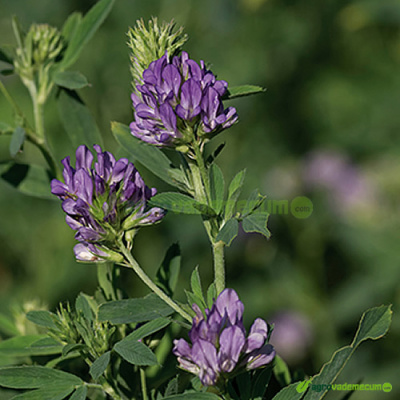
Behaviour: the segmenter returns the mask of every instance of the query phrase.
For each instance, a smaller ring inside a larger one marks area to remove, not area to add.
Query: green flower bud
[[[134,28],[131,27],[128,32],[128,45],[131,50],[131,72],[133,79],[133,90],[136,91],[136,84],[143,84],[142,76],[145,69],[147,69],[150,63],[158,59],[168,52],[169,57],[172,57],[180,52],[182,47],[188,38],[186,34],[183,34],[183,26],[173,33],[175,26],[174,22],[158,24],[158,19],[153,17],[149,22],[147,29],[143,20],[138,20]]]

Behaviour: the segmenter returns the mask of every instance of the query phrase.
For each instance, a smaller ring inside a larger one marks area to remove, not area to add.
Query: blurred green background
[[[400,352],[398,344],[400,339],[400,260],[399,242],[400,144],[400,4],[398,0],[362,1],[334,0],[203,0],[117,1],[111,13],[72,69],[82,71],[92,85],[80,91],[101,128],[108,150],[120,151],[110,132],[110,121],[131,122],[129,56],[126,33],[139,17],[148,20],[152,15],[167,21],[174,17],[178,25],[183,25],[190,38],[185,48],[193,59],[209,62],[214,73],[232,85],[255,84],[269,88],[265,94],[230,101],[240,115],[240,123],[219,136],[209,147],[227,142],[218,162],[228,181],[241,169],[248,168],[244,196],[257,187],[272,200],[291,200],[297,196],[308,196],[314,204],[313,214],[308,219],[297,219],[290,213],[270,216],[271,239],[267,241],[260,236],[240,234],[226,253],[228,286],[236,289],[245,304],[245,321],[248,326],[257,315],[277,325],[272,339],[279,352],[292,368],[303,368],[306,374],[315,374],[337,348],[350,343],[362,312],[370,307],[393,303],[394,315],[391,331],[382,341],[363,344],[339,378],[339,382],[393,383],[392,393],[355,393],[354,399],[395,399],[399,397]],[[73,255],[74,235],[65,223],[59,202],[25,197],[0,180],[0,312],[11,315],[38,304],[54,308],[60,301],[73,300],[80,291],[93,292],[96,286],[96,267],[75,263]],[[179,297],[184,298],[183,290],[194,267],[199,264],[203,283],[210,284],[212,277],[212,264],[206,236],[198,217],[169,215],[161,225],[143,229],[137,237],[134,253],[149,274],[154,274],[170,243],[179,242],[182,248],[183,264]],[[96,2],[85,0],[0,0],[0,44],[14,44],[10,17],[16,13],[26,29],[33,22],[44,22],[60,27],[73,10],[85,12]],[[63,142],[65,135],[56,107],[50,101],[46,111],[46,129],[59,138],[58,158],[66,156]],[[1,79],[27,114],[31,115],[30,97],[16,76]],[[131,273],[125,273],[126,288],[131,296],[142,296],[147,290]],[[155,186],[161,191],[169,188],[138,165],[149,186]],[[0,120],[13,123],[11,109],[0,96]],[[1,162],[7,157],[7,142],[0,141]]]

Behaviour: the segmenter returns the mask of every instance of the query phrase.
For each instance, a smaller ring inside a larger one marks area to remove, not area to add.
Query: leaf
[[[255,189],[250,195],[241,213],[242,217],[245,217],[250,214],[254,211],[259,208],[265,199],[265,196],[264,196],[260,194],[258,189]]]
[[[74,147],[76,148],[80,145],[84,144],[91,149],[94,143],[102,146],[103,141],[99,130],[89,110],[76,93],[76,92],[63,89],[60,92],[57,100],[60,117],[63,125]]]
[[[325,385],[333,384],[340,373],[358,346],[367,339],[376,340],[384,336],[387,332],[390,326],[392,313],[391,306],[381,306],[367,310],[363,315],[360,321],[359,326],[354,339],[351,345],[342,348],[336,351],[329,362],[324,365],[319,373],[312,378],[312,385]],[[323,398],[327,392],[326,386],[320,391],[308,390],[303,400],[315,400]]]
[[[16,357],[23,356],[28,356],[49,355],[61,353],[62,349],[62,345],[60,343],[46,335],[28,335],[24,336],[17,336],[0,342],[0,356],[12,356]]]
[[[65,357],[69,354],[75,351],[86,350],[87,348],[88,347],[84,344],[78,343],[79,344],[74,343],[76,344],[68,344],[63,347],[62,352],[62,356]]]
[[[228,197],[227,202],[225,206],[225,210],[224,215],[225,220],[229,220],[234,214],[234,212],[238,198],[239,198],[244,181],[246,172],[246,170],[242,170],[234,177],[230,184],[228,191]]]
[[[229,247],[231,243],[236,236],[237,236],[239,228],[239,224],[237,220],[235,218],[231,218],[225,223],[219,232],[217,236],[216,240],[224,242]]]
[[[273,372],[277,380],[282,387],[284,387],[290,384],[291,382],[291,377],[289,369],[287,365],[283,359],[277,355],[276,355],[274,359],[274,363]]]
[[[193,205],[195,209],[197,209],[203,216],[208,217],[216,217],[217,215],[213,208],[206,204],[195,202]]]
[[[65,69],[72,65],[78,58],[83,48],[92,37],[102,23],[110,12],[114,2],[114,0],[101,0],[95,4],[83,18],[74,31],[63,58],[59,66],[60,69]],[[75,25],[78,22],[74,21]]]
[[[191,309],[193,306],[193,304],[197,304],[203,312],[206,307],[206,305],[203,298],[198,296],[187,290],[184,290],[187,298],[188,299],[188,303]]]
[[[269,215],[266,211],[262,213],[251,214],[244,218],[242,222],[242,226],[244,231],[248,233],[253,232],[259,233],[268,238],[272,235],[267,228],[267,223]]]
[[[150,200],[150,206],[157,206],[162,208],[176,213],[191,214],[201,214],[201,210],[194,206],[201,204],[192,198],[186,195],[176,192],[165,192],[153,196]]]
[[[0,176],[8,183],[24,194],[31,195],[37,197],[51,199],[55,199],[50,190],[50,182],[53,177],[49,171],[42,167],[34,165],[11,163],[9,167]]]
[[[194,295],[200,298],[200,299],[204,299],[202,288],[198,267],[196,267],[192,273],[191,278],[191,289]]]
[[[209,309],[211,309],[211,308],[214,303],[217,296],[216,288],[215,287],[215,283],[211,283],[207,291],[207,304]]]
[[[80,293],[76,299],[75,306],[77,313],[81,312],[86,320],[89,321],[93,321],[94,317],[94,314],[88,300],[87,300],[86,296],[82,293]]]
[[[151,321],[143,325],[136,329],[129,335],[122,341],[137,341],[142,339],[166,327],[171,323],[171,319],[161,317]]]
[[[48,328],[53,329],[57,329],[57,327],[55,323],[54,324],[54,320],[58,318],[57,316],[49,311],[43,310],[34,310],[36,311],[31,311],[26,314],[27,319],[37,325]]]
[[[177,168],[173,168],[172,162],[169,159],[160,149],[155,146],[146,143],[132,135],[129,127],[117,122],[112,122],[111,125],[112,133],[120,145],[131,154],[134,160],[139,162],[150,171],[165,182],[173,186],[181,188],[185,188],[185,179],[183,171]]]
[[[179,245],[175,243],[168,249],[160,267],[157,272],[155,282],[166,294],[172,297],[176,287],[178,281],[180,269],[181,262],[181,258],[180,249]]]
[[[251,398],[255,400],[262,400],[267,389],[270,379],[272,375],[272,369],[270,368],[265,368],[254,372],[252,379]]]
[[[299,393],[296,389],[299,383],[300,382],[296,382],[284,388],[274,396],[272,400],[300,400],[304,394],[304,392]]]
[[[161,317],[165,317],[170,315],[175,311],[155,294],[150,294],[143,298],[139,298],[115,301],[105,303],[100,306],[98,317],[100,321],[109,321],[114,324],[124,324],[128,323],[149,321]]]
[[[93,379],[96,380],[102,375],[109,365],[111,353],[112,352],[108,351],[94,361],[90,368],[89,372]]]
[[[63,385],[64,387],[68,385],[74,386],[83,384],[82,380],[76,376],[62,371],[40,366],[20,366],[16,367],[12,367],[0,368],[0,385],[7,388],[20,389],[33,389],[52,386],[55,385]]]
[[[155,355],[147,346],[142,343],[138,341],[129,341],[123,340],[115,344],[114,349],[121,357],[130,363],[134,365],[143,366],[148,366],[157,364],[157,359]]]
[[[26,392],[22,394],[13,397],[12,400],[62,400],[67,396],[74,390],[74,386],[70,385],[65,385],[60,383],[56,386],[51,386],[32,391]]]
[[[71,90],[80,89],[89,85],[89,84],[85,76],[79,72],[75,71],[57,71],[53,76],[54,83],[60,86]]]
[[[87,392],[87,386],[79,386],[71,396],[69,400],[86,400]]]
[[[225,182],[224,179],[223,174],[220,168],[216,164],[212,164],[209,171],[210,187],[210,191],[212,206],[218,216],[221,213],[223,205],[224,199]]]
[[[259,86],[251,85],[244,85],[240,86],[229,87],[227,91],[222,98],[223,100],[227,100],[235,98],[247,96],[259,93],[265,92],[267,90],[264,88]]]
[[[221,400],[221,398],[215,394],[207,392],[202,393],[196,392],[186,392],[186,393],[164,397],[163,400]]]
[[[63,38],[69,42],[75,33],[77,29],[81,22],[82,16],[83,15],[79,12],[72,12],[74,13],[70,14],[63,26],[61,32]]]
[[[20,151],[25,140],[25,130],[20,126],[18,126],[14,131],[11,138],[10,145],[9,149],[11,157],[14,158],[18,153]]]

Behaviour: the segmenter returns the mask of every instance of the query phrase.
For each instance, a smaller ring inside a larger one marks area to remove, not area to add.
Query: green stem
[[[216,289],[217,295],[222,292],[225,288],[225,274],[224,251],[224,243],[221,241],[219,241],[213,244],[214,269],[214,281]]]
[[[187,313],[157,286],[142,269],[129,251],[124,244],[120,241],[119,245],[120,249],[126,260],[128,266],[130,266],[144,283],[167,304],[178,313],[185,319],[191,323],[193,318]]]
[[[147,392],[146,377],[145,372],[143,368],[140,368],[140,376],[141,382],[142,394],[143,400],[148,400]]]
[[[60,170],[58,169],[55,161],[45,144],[44,137],[41,137],[34,132],[32,130],[27,122],[26,118],[22,111],[18,106],[1,81],[0,82],[0,91],[4,96],[16,113],[23,122],[27,137],[27,140],[36,146],[40,151],[48,164],[51,171],[56,178],[60,180],[62,177]],[[42,123],[38,122],[43,126],[40,129],[44,131],[43,124],[43,108],[41,105],[36,112],[39,119],[39,114],[42,114],[41,119]],[[35,117],[35,126],[36,124],[36,115]],[[32,97],[33,104],[35,103]]]

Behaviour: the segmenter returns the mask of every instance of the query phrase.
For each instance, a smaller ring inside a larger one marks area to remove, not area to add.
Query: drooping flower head
[[[197,136],[209,138],[234,124],[238,119],[235,108],[231,107],[224,109],[222,98],[227,90],[227,81],[217,80],[214,74],[206,68],[203,60],[199,64],[189,58],[187,52],[182,52],[180,56],[176,56],[170,59],[167,52],[160,58],[150,63],[149,67],[143,72],[143,84],[137,84],[137,93],[132,93],[135,120],[130,125],[132,134],[146,142],[161,146],[184,146],[192,141],[194,126],[197,130]]]
[[[54,179],[51,183],[51,192],[62,200],[62,207],[66,214],[66,222],[72,229],[77,231],[75,237],[80,243],[75,246],[74,250],[76,258],[81,261],[99,261],[109,259],[118,260],[119,255],[117,251],[115,241],[119,238],[132,236],[135,229],[141,226],[153,224],[161,220],[164,215],[163,209],[157,208],[148,209],[147,201],[157,192],[155,188],[151,189],[146,186],[141,176],[132,163],[123,157],[116,161],[113,155],[107,151],[103,152],[99,145],[93,145],[98,157],[92,169],[94,157],[87,147],[83,145],[76,150],[76,165],[74,169],[71,165],[69,156],[62,160],[64,183]]]
[[[269,364],[275,356],[275,349],[267,343],[270,332],[267,323],[258,317],[252,325],[247,338],[242,318],[243,316],[244,306],[233,289],[225,289],[219,295],[211,309],[205,309],[205,317],[198,306],[194,303],[193,308],[196,313],[189,335],[192,346],[184,339],[174,340],[173,353],[178,357],[179,367],[199,376],[201,383],[206,386],[216,385],[221,376],[226,376],[241,369],[252,370]]]

